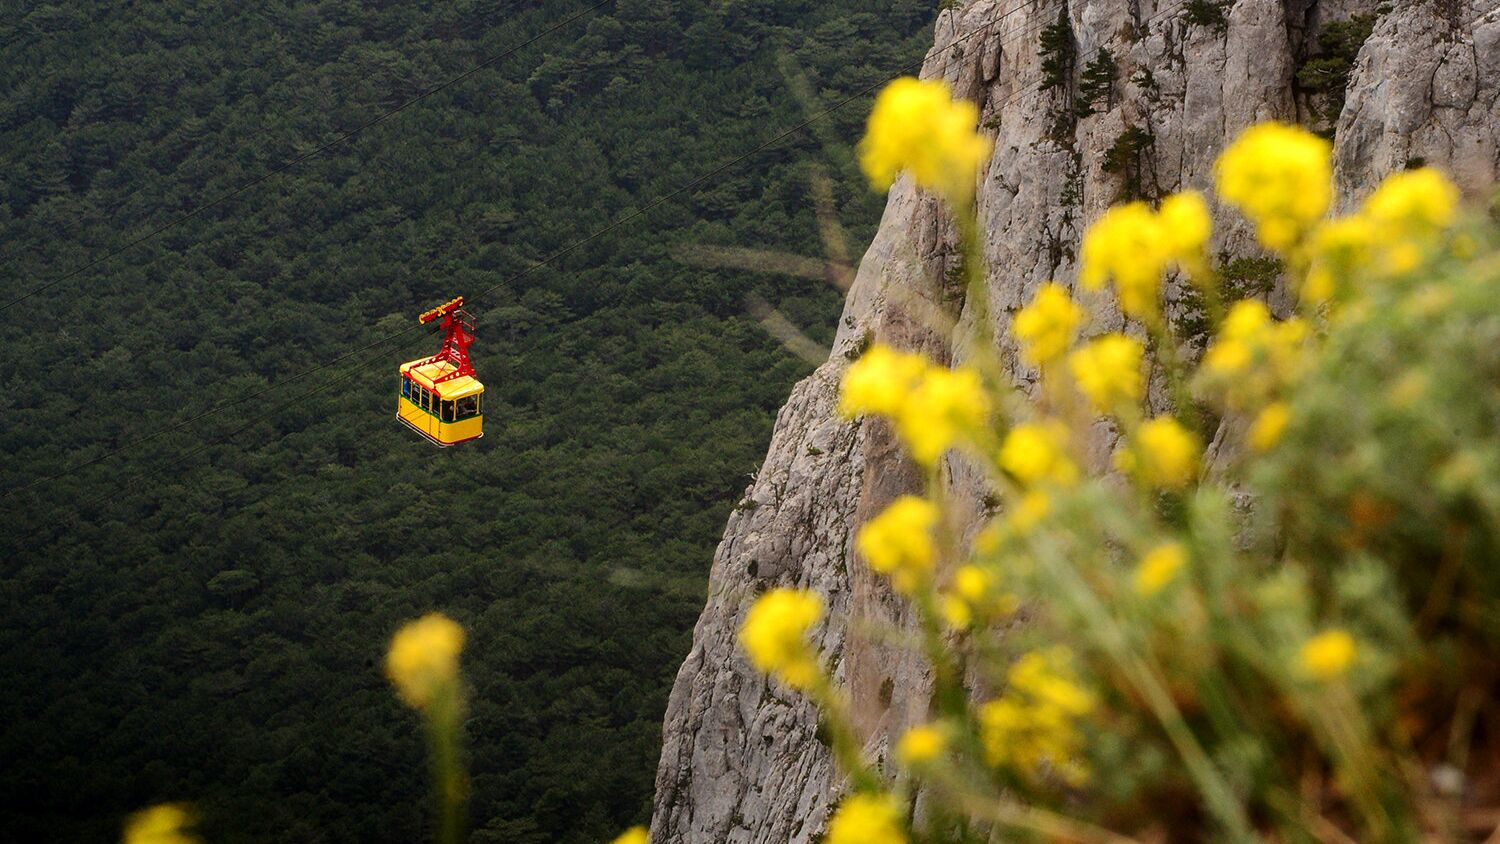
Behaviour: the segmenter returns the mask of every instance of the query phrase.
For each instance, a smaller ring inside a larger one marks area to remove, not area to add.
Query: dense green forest
[[[837,292],[815,281],[692,266],[679,259],[684,243],[820,252],[809,179],[819,161],[834,175],[838,209],[856,244],[871,233],[881,202],[806,132],[538,269],[535,263],[738,154],[921,57],[935,8],[922,0],[620,0],[105,262],[88,263],[587,9],[590,2],[320,0],[23,3],[0,19],[0,301],[8,302],[69,272],[89,268],[0,314],[0,508],[5,524],[0,613],[0,841],[111,841],[123,812],[163,799],[195,801],[210,841],[416,841],[430,828],[419,726],[380,675],[384,647],[400,621],[439,608],[466,625],[473,841],[594,842],[646,817],[666,693],[702,601],[713,544],[764,450],[776,406],[808,365],[781,349],[743,309],[746,294],[759,294],[826,342],[839,307]],[[488,386],[484,440],[438,451],[395,422],[396,364],[436,350],[425,331],[306,373],[415,322],[416,312],[465,293],[480,324],[476,363]],[[53,480],[23,488],[148,434],[266,389],[261,395]],[[860,100],[833,116],[830,136],[850,141],[868,109]],[[806,76],[813,102],[788,95],[788,67]]]

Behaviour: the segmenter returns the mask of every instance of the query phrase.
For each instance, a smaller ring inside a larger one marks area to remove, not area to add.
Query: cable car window
[[[403,378],[402,391],[402,395],[410,398],[411,394],[412,383],[409,378]]]
[[[444,400],[441,402],[442,420],[446,422],[451,422],[455,421],[455,402],[452,400]]]
[[[419,391],[419,396],[417,400],[417,403],[424,411],[429,409],[427,400],[428,394],[424,388]]]
[[[462,419],[469,418],[478,414],[478,396],[468,396],[457,399],[456,412],[456,419]]]

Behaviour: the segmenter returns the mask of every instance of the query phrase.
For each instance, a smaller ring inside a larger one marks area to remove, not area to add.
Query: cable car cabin
[[[444,381],[438,379],[457,370],[446,362],[427,363],[417,360],[402,365],[400,369],[402,377],[401,396],[398,406],[398,418],[440,446],[446,446],[482,437],[481,398],[484,386],[470,375]]]
[[[482,437],[482,394],[485,386],[476,378],[467,350],[474,338],[472,318],[461,309],[463,298],[459,297],[423,314],[418,319],[425,324],[442,316],[443,346],[437,355],[404,363],[400,367],[401,384],[397,412],[398,419],[437,445],[444,447]]]

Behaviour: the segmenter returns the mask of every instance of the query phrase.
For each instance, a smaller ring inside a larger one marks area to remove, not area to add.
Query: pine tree
[[[1073,32],[1065,9],[1059,11],[1057,21],[1043,29],[1040,36],[1040,46],[1039,55],[1042,59],[1043,88],[1061,87],[1066,85],[1071,76],[1075,59],[1075,52]]]
[[[1080,78],[1079,93],[1075,101],[1075,108],[1079,117],[1086,117],[1096,112],[1096,105],[1103,99],[1105,111],[1112,106],[1113,84],[1117,76],[1118,66],[1111,53],[1106,49],[1101,47],[1095,57],[1086,64]]]

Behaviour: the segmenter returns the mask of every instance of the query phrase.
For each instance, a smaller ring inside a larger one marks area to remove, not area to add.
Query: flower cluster
[[[911,595],[929,580],[937,556],[934,535],[940,515],[937,507],[925,499],[907,495],[899,498],[859,530],[856,542],[857,549],[873,570],[890,578],[897,591]]]
[[[1018,312],[1013,323],[1013,332],[1020,343],[1023,356],[1033,365],[1045,366],[1061,358],[1071,346],[1084,316],[1083,310],[1073,301],[1064,287],[1054,282],[1048,282],[1039,288],[1031,303]]]
[[[807,637],[810,629],[821,620],[824,611],[821,599],[812,592],[779,587],[762,595],[750,609],[740,631],[740,642],[757,669],[777,677],[792,688],[809,689],[822,677],[821,667]]]
[[[442,695],[453,691],[458,677],[458,658],[465,641],[465,632],[461,626],[440,613],[431,613],[402,627],[392,639],[386,663],[387,675],[407,704],[417,709],[427,709]]]
[[[1069,455],[1069,436],[1066,427],[1056,420],[1018,424],[1006,436],[999,455],[1000,466],[1023,485],[1049,484],[1069,486],[1077,482],[1080,476],[1079,469]]]
[[[1100,289],[1107,281],[1113,281],[1122,313],[1144,321],[1155,321],[1159,316],[1158,296],[1163,275],[1174,264],[1192,271],[1201,270],[1212,227],[1207,205],[1200,193],[1185,192],[1166,198],[1158,211],[1139,201],[1110,209],[1086,232],[1081,249],[1080,281],[1087,289]]]
[[[991,411],[991,403],[977,371],[969,368],[950,369],[933,365],[921,355],[897,351],[883,344],[875,344],[850,366],[844,377],[840,398],[840,412],[848,418],[869,413],[890,418],[914,459],[924,465],[934,465],[949,448],[972,438],[987,424]]]
[[[1083,742],[1079,721],[1095,709],[1094,697],[1080,685],[1069,669],[1071,655],[1064,647],[1046,651],[1035,651],[1023,655],[1007,672],[1007,687],[1001,696],[982,705],[979,710],[980,734],[988,762],[1028,777],[1038,777],[1050,771],[1073,785],[1087,780],[1087,769],[1080,764],[1079,755]]]
[[[905,844],[908,840],[905,832],[903,809],[894,797],[884,794],[856,793],[844,799],[830,821],[827,834],[824,840],[827,844]]]
[[[1144,348],[1140,341],[1120,334],[1108,334],[1094,340],[1071,354],[1069,358],[1069,366],[1078,386],[1098,413],[1107,415],[1120,412],[1122,408],[1133,406],[1140,402],[1144,394],[1143,360]]]
[[[1291,251],[1326,214],[1332,201],[1331,145],[1325,140],[1301,128],[1275,122],[1258,125],[1248,129],[1223,152],[1216,164],[1216,184],[1218,195],[1226,201],[1239,207],[1256,226],[1258,238],[1268,247],[1283,252]]]
[[[170,803],[157,805],[133,814],[126,820],[122,840],[123,844],[200,844],[201,839],[190,832],[195,820],[192,813],[184,804]]]
[[[1116,464],[1122,471],[1135,476],[1147,487],[1164,490],[1183,490],[1196,481],[1203,446],[1197,436],[1172,417],[1164,416],[1147,420],[1131,435],[1129,446],[1116,453]]]
[[[972,200],[979,167],[990,157],[991,141],[977,132],[978,109],[971,101],[954,99],[946,83],[904,78],[893,81],[877,96],[859,152],[860,164],[874,186],[887,191],[900,171],[907,171],[919,186],[934,191],[957,206],[967,206]]]

